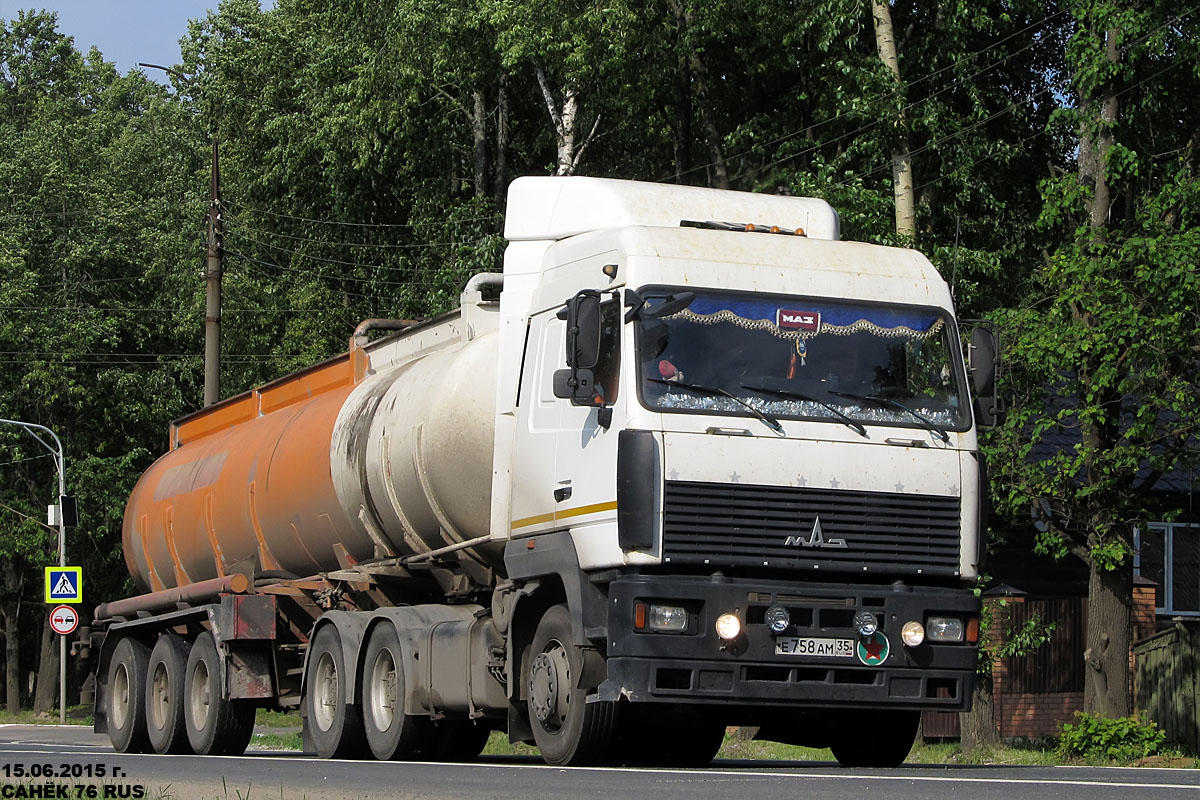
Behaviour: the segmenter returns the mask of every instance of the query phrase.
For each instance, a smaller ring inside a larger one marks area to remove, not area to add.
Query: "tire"
[[[573,641],[569,613],[566,605],[556,605],[547,610],[537,627],[527,661],[524,666],[528,716],[541,757],[550,765],[589,765],[603,763],[608,759],[616,726],[617,708],[614,702],[587,702],[588,687],[577,686],[583,670],[583,652]]]
[[[149,743],[157,754],[179,754],[192,752],[185,727],[184,712],[184,689],[186,665],[190,648],[187,642],[171,632],[161,633],[149,656],[145,692],[146,727]]]
[[[105,689],[105,709],[110,740],[115,750],[124,753],[149,753],[149,740],[147,735],[145,705],[147,667],[150,653],[149,648],[141,642],[131,638],[124,638],[116,645],[110,660]]]
[[[876,711],[848,714],[842,720],[830,746],[834,756],[842,766],[856,768],[893,768],[902,764],[913,746],[920,720],[920,711]],[[863,731],[870,731],[869,736]]]
[[[252,702],[229,700],[222,679],[221,661],[212,633],[205,631],[197,637],[188,656],[184,676],[183,718],[188,742],[195,753],[201,755],[240,755],[245,751],[253,732],[255,708]]]
[[[433,739],[430,718],[404,714],[405,686],[401,643],[394,627],[389,623],[381,623],[371,632],[362,665],[362,674],[359,680],[363,726],[367,743],[373,755],[380,760],[408,760],[420,757],[422,747],[429,748]]]
[[[344,683],[348,675],[340,634],[333,625],[325,625],[319,630],[310,643],[304,696],[305,724],[318,755],[322,758],[360,758],[365,750],[364,731],[359,706],[345,701]]]

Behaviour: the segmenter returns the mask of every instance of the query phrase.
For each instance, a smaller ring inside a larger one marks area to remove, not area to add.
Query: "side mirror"
[[[601,329],[600,308],[601,295],[597,290],[582,290],[570,299],[557,316],[566,320],[566,348],[565,357],[567,366],[572,368],[593,369],[598,361]]]
[[[570,400],[573,405],[598,407],[604,407],[604,399],[596,388],[594,370],[599,360],[601,335],[600,292],[588,289],[580,291],[569,300],[557,316],[566,321],[565,352],[566,369],[556,370],[553,376],[553,392],[557,398]]]
[[[983,327],[976,327],[972,331],[968,354],[968,364],[973,384],[974,391],[977,396],[991,396],[995,394],[995,379],[999,361],[998,346],[994,335],[991,330]]]
[[[977,424],[981,427],[991,428],[1002,422],[1005,411],[1004,402],[998,395],[996,383],[1000,364],[1000,351],[996,336],[990,328],[981,326],[973,329],[968,350],[968,366],[974,392],[974,413]]]

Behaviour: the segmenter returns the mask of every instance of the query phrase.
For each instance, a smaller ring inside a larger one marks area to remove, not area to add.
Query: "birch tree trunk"
[[[892,153],[892,166],[896,229],[898,235],[915,238],[915,203],[913,187],[913,167],[905,114],[901,109],[894,123],[898,129],[895,146]],[[871,0],[875,35],[879,57],[892,75],[898,89],[901,85],[901,79],[896,44],[888,0]],[[902,93],[899,101],[904,102]]]
[[[569,85],[563,90],[561,103],[556,99],[544,69],[540,63],[534,60],[535,73],[549,114],[555,131],[557,152],[555,175],[566,176],[575,174],[585,152],[595,135],[600,123],[600,115],[596,116],[589,133],[580,142],[578,135],[579,116],[581,109],[580,93],[576,87]]]

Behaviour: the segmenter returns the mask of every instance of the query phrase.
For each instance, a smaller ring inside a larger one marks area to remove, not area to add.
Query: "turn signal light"
[[[966,642],[973,644],[977,643],[979,639],[980,628],[979,619],[974,617],[967,619],[966,633],[965,636]]]

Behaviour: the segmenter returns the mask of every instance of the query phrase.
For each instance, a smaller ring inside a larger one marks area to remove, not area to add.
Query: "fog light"
[[[684,607],[668,605],[650,604],[648,618],[648,629],[656,631],[679,632],[687,631],[688,619],[687,611]]]
[[[737,638],[741,632],[741,621],[735,614],[728,613],[720,615],[716,620],[715,627],[719,637],[727,641],[731,641]]]
[[[877,619],[873,613],[864,610],[857,613],[854,618],[853,623],[859,634],[865,637],[873,635],[878,629],[878,623]]]
[[[964,640],[964,627],[962,619],[950,617],[928,617],[926,631],[927,638],[932,642],[959,642]]]
[[[765,611],[764,620],[772,632],[781,633],[790,625],[790,615],[786,608],[778,606],[772,606]]]
[[[901,637],[904,643],[909,646],[915,647],[923,643],[925,636],[925,631],[923,626],[920,622],[914,621],[908,621],[902,626]]]

